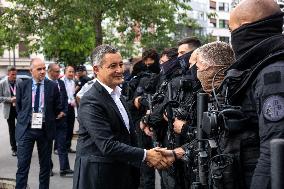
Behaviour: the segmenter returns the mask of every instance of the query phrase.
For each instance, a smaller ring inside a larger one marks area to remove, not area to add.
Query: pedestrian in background
[[[16,92],[18,85],[22,80],[20,79],[16,79],[17,71],[15,67],[9,67],[8,70],[7,74],[8,76],[0,82],[0,103],[4,103],[3,110],[4,118],[7,119],[9,130],[10,143],[12,152],[12,156],[16,156],[17,154],[17,149],[15,137],[15,121],[17,116],[16,109],[15,104],[16,106]]]
[[[66,88],[68,99],[68,108],[66,118],[67,127],[66,146],[69,153],[73,153],[76,151],[71,148],[72,144],[73,133],[75,120],[75,110],[76,106],[75,93],[75,80],[74,82],[75,71],[73,67],[71,66],[67,66],[64,71],[65,73],[64,77],[62,79],[64,82]]]
[[[53,63],[48,65],[48,78],[56,83],[58,86],[60,94],[60,100],[62,108],[62,110],[57,117],[56,122],[56,128],[55,145],[58,151],[60,170],[60,176],[73,176],[73,172],[70,168],[66,142],[67,130],[66,117],[68,109],[68,98],[64,82],[63,81],[59,79],[60,72],[60,68],[57,64]],[[53,164],[51,160],[51,171],[50,175],[53,176],[53,170],[52,172]]]

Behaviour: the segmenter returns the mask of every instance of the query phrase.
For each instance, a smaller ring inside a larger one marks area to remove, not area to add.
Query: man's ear
[[[99,66],[93,66],[93,72],[97,74],[99,71]]]

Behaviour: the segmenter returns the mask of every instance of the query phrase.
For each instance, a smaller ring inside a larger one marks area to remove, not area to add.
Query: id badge
[[[42,129],[43,115],[42,113],[33,113],[32,116],[32,121],[31,128],[34,129]]]

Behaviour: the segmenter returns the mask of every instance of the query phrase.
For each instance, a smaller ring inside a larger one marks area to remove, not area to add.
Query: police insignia
[[[283,117],[284,119],[284,99],[283,97],[276,95],[272,95],[274,96],[269,96],[269,97],[265,99],[262,110],[265,118],[266,119],[270,121],[274,121],[275,122],[281,120]]]

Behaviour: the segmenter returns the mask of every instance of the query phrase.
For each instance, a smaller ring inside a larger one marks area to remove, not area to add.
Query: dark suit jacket
[[[29,125],[31,121],[32,111],[32,79],[30,79],[20,83],[16,94],[16,107],[18,115],[17,116],[17,120],[16,129],[15,133],[17,141],[21,139]],[[45,123],[46,127],[45,128],[48,140],[54,139],[55,135],[55,120],[58,114],[62,110],[60,102],[60,97],[59,90],[57,84],[52,81],[45,79],[44,84],[44,103],[45,119]]]
[[[60,94],[60,97],[61,105],[63,109],[62,108],[62,112],[66,113],[64,114],[66,115],[68,111],[68,98],[66,88],[64,83],[65,82],[59,79],[58,80],[60,91],[59,90]]]
[[[139,148],[133,147],[136,143],[136,138],[133,125],[131,122],[130,114],[128,112],[128,116],[130,120],[130,134],[128,131],[124,123],[121,115],[115,103],[109,94],[98,81],[96,82],[89,91],[86,92],[81,100],[78,116],[80,125],[79,136],[77,146],[77,157],[76,157],[73,189],[135,189],[139,183],[137,175],[138,176],[139,168],[134,168],[133,164],[139,167],[144,156],[144,150]],[[126,106],[123,100],[122,102],[125,108]]]

